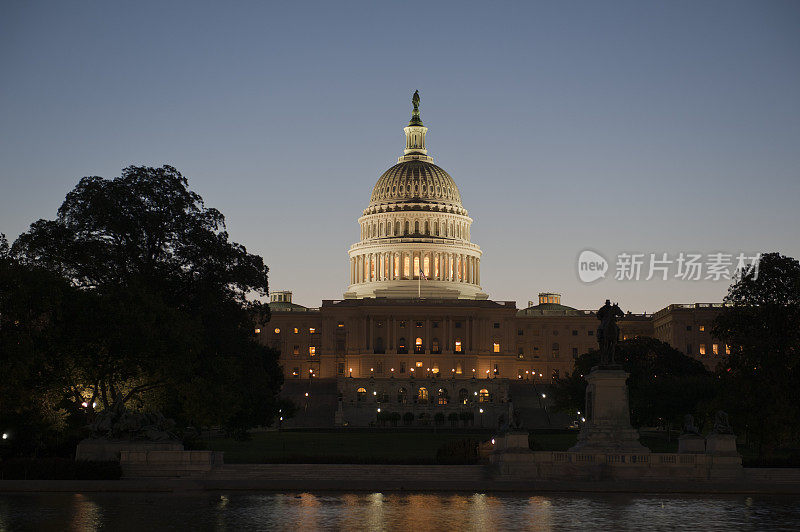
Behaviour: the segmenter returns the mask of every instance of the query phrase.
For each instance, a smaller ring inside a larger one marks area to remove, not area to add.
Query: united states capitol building
[[[522,310],[513,302],[491,300],[481,285],[481,248],[470,240],[472,223],[454,178],[434,163],[426,144],[427,129],[420,118],[418,95],[414,93],[412,118],[404,129],[406,141],[402,156],[379,177],[358,220],[359,240],[349,248],[349,285],[341,300],[325,300],[315,309],[293,303],[291,290],[270,293],[271,320],[257,328],[260,341],[279,350],[286,383],[282,392],[300,407],[295,424],[312,426],[337,425],[363,426],[386,421],[386,413],[394,414],[394,424],[465,424],[494,426],[508,419],[511,402],[531,425],[551,423],[546,397],[551,381],[572,372],[573,360],[596,347],[597,320],[593,310],[580,310],[564,305],[558,293],[542,292]],[[710,335],[710,326],[720,304],[675,304],[653,314],[629,315],[619,321],[623,339],[640,336],[655,337],[713,367],[725,353]]]

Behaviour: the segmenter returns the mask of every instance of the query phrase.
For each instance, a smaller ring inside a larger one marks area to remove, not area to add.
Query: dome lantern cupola
[[[404,128],[406,139],[406,146],[404,150],[404,155],[398,158],[398,163],[417,160],[433,163],[433,158],[427,155],[427,150],[425,146],[425,138],[428,128],[424,127],[420,115],[419,107],[420,99],[418,91],[415,91],[412,100],[413,109],[411,119],[408,126]]]

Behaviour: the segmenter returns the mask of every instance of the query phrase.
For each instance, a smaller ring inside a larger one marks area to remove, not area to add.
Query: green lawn
[[[437,449],[449,441],[470,438],[483,442],[491,437],[488,433],[462,432],[346,432],[256,432],[248,442],[224,438],[205,439],[197,442],[197,447],[225,452],[225,463],[391,463],[426,464],[435,463]],[[532,437],[535,450],[565,451],[575,444],[577,436],[576,432],[556,432],[534,433]],[[641,442],[655,452],[677,452],[677,438],[668,443],[664,433],[644,433]]]

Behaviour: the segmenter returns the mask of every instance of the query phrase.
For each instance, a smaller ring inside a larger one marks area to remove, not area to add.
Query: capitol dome
[[[406,146],[397,163],[382,174],[373,189],[369,204],[358,221],[361,228],[361,240],[350,248],[350,286],[344,298],[386,297],[391,298],[442,298],[487,299],[480,286],[480,247],[470,241],[471,219],[463,206],[459,189],[451,176],[433,162],[433,158],[428,155],[425,143],[428,128],[424,127],[419,114],[419,95],[414,93],[412,119],[405,128]]]
[[[448,173],[438,166],[430,162],[418,160],[412,160],[397,163],[381,175],[373,190],[369,207],[377,207],[394,205],[404,203],[416,203],[423,202],[461,209],[461,197],[456,183]]]

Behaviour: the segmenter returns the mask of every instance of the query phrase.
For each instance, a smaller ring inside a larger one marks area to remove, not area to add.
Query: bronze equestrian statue
[[[619,328],[617,324],[617,319],[624,316],[624,314],[616,303],[612,306],[608,298],[603,306],[598,310],[596,314],[601,323],[597,331],[597,335],[601,356],[601,365],[615,365],[615,352],[617,344],[619,340]]]

